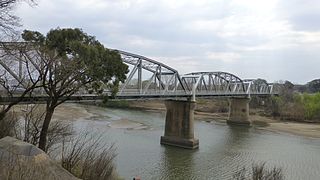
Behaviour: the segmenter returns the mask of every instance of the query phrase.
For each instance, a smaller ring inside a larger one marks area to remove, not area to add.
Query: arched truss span
[[[260,79],[244,79],[243,81],[247,90],[247,94],[273,94],[274,89],[274,85],[272,83],[268,83],[266,80]]]
[[[243,81],[237,76],[227,72],[223,72],[217,71],[219,72],[195,72],[186,74],[181,77],[182,81],[183,82],[185,87],[190,91],[191,91],[195,90],[197,94],[203,94],[207,93],[212,94],[220,94],[225,93],[240,94],[244,94],[246,91]]]
[[[119,95],[134,94],[143,95],[158,94],[162,94],[169,95],[167,94],[186,93],[185,88],[182,82],[178,71],[164,64],[148,58],[138,55],[122,51],[117,50],[121,56],[123,62],[127,64],[132,66],[125,82],[120,87]]]
[[[268,84],[265,80],[259,79],[248,79],[244,80],[233,74],[226,72],[194,72],[183,75],[179,75],[178,71],[167,65],[143,56],[118,50],[117,50],[121,56],[122,61],[129,66],[129,72],[126,81],[120,85],[118,96],[126,97],[127,95],[135,98],[148,97],[160,98],[163,97],[178,97],[203,96],[236,96],[264,95],[277,94],[277,87],[272,84]],[[28,60],[23,60],[20,53],[20,50],[28,49],[28,51],[33,52],[33,45],[29,43],[6,43],[0,42],[0,69],[1,81],[8,81],[15,89],[28,87],[27,82],[30,82],[30,78],[37,77],[36,71],[39,67],[39,55],[35,53],[28,54]],[[4,50],[12,47],[17,48],[13,53],[6,53]],[[106,90],[107,94],[109,91],[107,88]],[[85,93],[89,92],[80,92]]]

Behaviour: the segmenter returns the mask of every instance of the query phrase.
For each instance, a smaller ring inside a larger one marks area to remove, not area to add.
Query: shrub
[[[305,115],[307,119],[311,120],[316,118],[320,118],[320,93],[312,94],[305,94],[307,93],[303,94],[302,99],[305,110]]]
[[[7,113],[6,114],[2,120],[0,120],[0,139],[6,136],[16,136],[17,131],[16,127],[18,122],[18,119],[15,112],[11,111]]]
[[[116,157],[115,148],[114,144],[110,145],[103,143],[102,135],[90,134],[87,132],[77,136],[73,138],[67,143],[63,145],[62,156],[61,162],[63,167],[75,176],[85,180],[99,180],[114,179],[115,167],[112,160]]]
[[[26,105],[22,107],[21,120],[21,127],[17,127],[20,131],[20,136],[17,138],[34,145],[38,147],[39,143],[40,135],[43,123],[46,110],[44,105],[34,104]],[[71,124],[64,121],[55,120],[50,123],[48,131],[47,139],[47,143],[44,151],[51,153],[54,149],[54,145],[62,142],[65,137],[73,134]]]
[[[249,171],[244,167],[237,171],[233,174],[233,179],[236,180],[284,180],[284,176],[281,168],[274,167],[270,169],[267,169],[265,165],[267,163],[263,162],[265,163],[252,164],[252,168],[251,171]]]

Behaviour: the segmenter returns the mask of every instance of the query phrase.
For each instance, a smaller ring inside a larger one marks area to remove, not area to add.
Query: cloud
[[[191,71],[229,71],[243,77],[253,78],[258,77],[274,81],[281,79],[286,79],[303,83],[319,76],[318,72],[314,70],[314,66],[319,66],[320,26],[317,21],[320,17],[320,1],[291,0],[293,1],[279,0],[258,1],[254,0],[187,0],[183,1],[171,0],[121,0],[117,1],[109,0],[76,1],[66,0],[40,0],[37,7],[31,7],[22,4],[17,10],[17,14],[21,17],[25,28],[36,30],[46,33],[52,28],[61,27],[79,27],[89,34],[96,36],[98,40],[104,43],[107,47],[119,49],[147,56],[163,62],[184,73]],[[293,72],[301,72],[300,67],[304,67],[303,73],[298,76]]]
[[[302,31],[319,31],[320,29],[319,21],[320,15],[320,1],[313,1],[297,0],[285,1],[283,0],[279,2],[279,9],[278,13],[283,17],[286,17],[291,24],[293,29],[295,30]]]
[[[207,52],[206,55],[207,53],[207,58],[211,60],[217,60],[222,61],[226,63],[231,63],[241,58],[241,55],[239,53],[229,52]]]

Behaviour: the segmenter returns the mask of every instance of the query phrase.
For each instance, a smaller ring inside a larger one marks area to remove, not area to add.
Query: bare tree
[[[0,86],[1,98],[7,98],[11,100],[6,102],[8,103],[2,106],[0,110],[0,121],[4,118],[7,112],[15,105],[19,103],[27,96],[31,96],[32,92],[36,89],[42,86],[41,81],[41,77],[38,73],[39,71],[35,69],[41,67],[35,67],[35,62],[29,60],[34,52],[30,50],[30,46],[26,43],[0,43]]]
[[[0,0],[0,38],[1,36],[0,40],[3,40],[3,36],[9,36],[16,33],[16,27],[19,27],[20,25],[20,18],[14,15],[14,9],[19,2],[23,2],[23,1],[28,3],[31,5],[35,5],[35,2],[32,0]]]
[[[1,64],[0,73],[0,86],[1,96],[12,97],[14,93],[21,85],[25,85],[23,92],[20,92],[20,96],[8,104],[1,107],[0,112],[0,122],[4,118],[6,114],[13,106],[17,104],[29,93],[36,87],[36,83],[32,84],[28,83],[27,84],[23,84],[23,77],[18,75],[11,69],[15,69],[6,62],[11,61],[11,63],[18,60],[12,60],[15,58],[21,58],[22,51],[24,52],[27,50],[20,44],[11,44],[8,46],[4,43],[0,43],[0,66]],[[35,0],[0,0],[0,41],[8,40],[8,36],[11,40],[16,41],[17,32],[16,28],[20,26],[19,20],[20,21],[19,17],[14,15],[14,9],[19,2],[26,2],[31,5],[35,5]],[[21,68],[24,61],[20,61]],[[15,78],[16,82],[14,84],[13,82]],[[27,66],[26,62],[25,60],[25,66]]]
[[[32,144],[38,146],[39,144],[40,135],[42,126],[44,119],[45,114],[46,112],[45,105],[35,104],[30,104],[22,107],[23,114],[22,121],[23,119],[22,126],[22,134],[20,138],[24,141]],[[64,139],[69,136],[73,134],[73,131],[70,123],[59,121],[61,120],[54,120],[50,125],[48,131],[48,142],[46,145],[46,149],[51,152],[56,150],[52,148],[56,145],[63,142]]]

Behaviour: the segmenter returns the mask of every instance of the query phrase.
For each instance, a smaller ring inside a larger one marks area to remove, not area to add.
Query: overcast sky
[[[164,63],[178,70],[181,74],[194,71],[225,71],[233,73],[242,78],[264,78],[271,82],[279,80],[289,80],[296,83],[304,83],[316,78],[320,78],[320,0],[174,0],[43,0],[38,0],[38,6],[32,7],[22,3],[17,9],[17,14],[22,20],[23,28],[40,31],[45,34],[53,28],[77,27],[94,36],[107,47],[118,49],[142,55]]]

